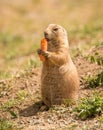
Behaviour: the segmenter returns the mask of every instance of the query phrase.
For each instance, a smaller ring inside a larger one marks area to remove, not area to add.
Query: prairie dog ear
[[[67,31],[63,28],[62,27],[63,31],[63,32],[67,34]]]
[[[62,29],[63,33],[65,37],[68,37],[67,31],[63,28]]]
[[[66,29],[62,28],[63,32],[65,32],[65,30]]]

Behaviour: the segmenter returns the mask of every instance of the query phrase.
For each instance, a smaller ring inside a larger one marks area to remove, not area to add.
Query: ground
[[[103,4],[102,0],[86,1],[88,0],[78,0],[78,2],[70,0],[64,2],[63,0],[59,1],[55,1],[51,0],[49,1],[37,0],[39,1],[30,0],[22,1],[18,0],[12,1],[13,0],[8,1],[4,0],[5,1],[0,2],[0,14],[2,19],[0,21],[0,67],[0,130],[57,130],[103,130],[103,119],[102,115],[97,115],[94,117],[83,120],[80,119],[77,114],[74,110],[77,105],[71,105],[67,104],[59,106],[55,106],[51,108],[47,111],[41,111],[40,108],[42,104],[41,102],[40,83],[40,79],[42,64],[36,52],[40,45],[40,41],[43,36],[43,31],[46,26],[50,23],[57,23],[65,27],[68,33],[69,39],[70,49],[70,53],[74,63],[76,65],[80,79],[79,102],[83,98],[87,98],[91,96],[95,91],[103,95],[103,86],[99,86],[94,88],[88,88],[87,86],[86,77],[91,76],[97,75],[102,69],[103,63],[103,48],[103,22],[102,24],[103,16],[103,10],[102,8]]]

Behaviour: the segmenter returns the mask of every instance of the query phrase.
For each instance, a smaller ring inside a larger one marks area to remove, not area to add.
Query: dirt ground
[[[76,107],[74,106],[67,107],[63,106],[57,106],[54,108],[49,109],[51,110],[41,112],[40,109],[41,104],[40,85],[40,81],[41,67],[39,68],[32,68],[31,71],[26,73],[27,74],[18,75],[14,78],[12,79],[4,80],[0,81],[0,86],[5,88],[4,86],[9,86],[8,88],[6,87],[8,90],[6,90],[2,91],[2,94],[4,94],[3,99],[2,97],[0,98],[1,104],[12,98],[17,98],[17,95],[18,91],[23,90],[27,91],[29,93],[28,94],[25,100],[21,103],[17,105],[10,109],[10,111],[16,111],[14,112],[18,113],[18,118],[16,118],[12,119],[10,112],[8,111],[0,113],[0,117],[3,118],[6,114],[6,118],[9,119],[11,119],[18,124],[18,127],[23,129],[26,130],[56,130],[54,129],[61,130],[69,130],[67,129],[73,130],[77,129],[75,130],[85,129],[92,130],[96,129],[97,130],[101,130],[103,129],[103,125],[101,125],[98,121],[98,117],[86,120],[87,121],[82,121],[76,117],[72,111],[73,107]],[[79,56],[75,58],[74,57],[74,62],[78,70],[78,71],[80,78],[81,83],[80,87],[79,96],[80,94],[80,99],[84,97],[88,97],[96,90],[94,89],[87,89],[86,86],[85,82],[83,81],[83,77],[88,76],[86,75],[91,75],[95,74],[99,71],[101,67],[99,65],[93,64],[87,61],[86,58],[82,57],[83,56]],[[99,91],[102,92],[103,90],[103,88],[101,87],[96,89],[99,93]],[[14,86],[13,88],[10,88],[10,86]]]

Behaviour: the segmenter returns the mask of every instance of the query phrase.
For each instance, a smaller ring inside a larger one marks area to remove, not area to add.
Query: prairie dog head
[[[67,33],[65,29],[59,25],[55,24],[49,24],[47,28],[45,29],[44,34],[45,37],[50,45],[50,46],[54,47],[52,46],[56,47],[60,47],[63,46],[68,47],[69,46],[68,43]]]

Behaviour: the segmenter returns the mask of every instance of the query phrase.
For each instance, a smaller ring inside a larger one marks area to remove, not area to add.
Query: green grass
[[[6,46],[4,45],[9,46],[11,43],[13,48],[13,44],[20,43],[22,43],[24,40],[22,36],[21,38],[21,36],[17,34],[13,34],[9,32],[0,32],[0,44],[1,42],[4,46]]]
[[[0,70],[0,79],[9,78],[11,77],[11,75],[9,71]]]
[[[99,119],[98,119],[101,124],[103,124],[103,113]]]
[[[0,82],[0,98],[6,95],[8,95],[9,92],[12,91],[13,88],[14,87],[7,82],[5,83],[6,82],[2,82],[1,84]]]
[[[40,67],[41,63],[40,59],[38,59],[39,57],[36,59],[30,59],[30,61],[28,63],[28,67],[30,68],[35,67],[33,68]]]
[[[4,31],[6,32],[0,32],[0,46],[3,50],[4,51],[0,52],[0,56],[4,58],[4,59],[8,61],[9,60],[10,60],[20,57],[24,55],[25,57],[25,55],[29,55],[29,53],[33,53],[33,52],[35,53],[37,48],[39,47],[39,44],[36,43],[40,42],[36,40],[38,39],[35,40],[35,38],[33,42],[32,37],[24,37],[23,35],[17,34],[15,33],[17,32],[13,32],[7,31],[9,32]]]
[[[20,90],[17,95],[19,102],[24,101],[22,100],[26,100],[24,99],[29,96],[29,93],[28,92],[24,90]]]
[[[0,32],[0,44],[1,44],[4,51],[3,52],[3,53],[5,57],[5,58],[10,59],[11,59],[17,55],[17,53],[16,55],[18,48],[17,50],[18,47],[16,46],[20,46],[20,44],[24,43],[24,38],[18,34],[15,34],[8,31],[9,32]]]
[[[103,47],[103,41],[102,42],[98,42],[97,41],[96,48],[101,47]]]
[[[76,26],[75,27],[71,27],[70,31],[69,29],[67,29],[69,36],[70,40],[75,40],[76,42],[77,44],[77,42],[82,40],[82,42],[83,42],[88,46],[90,46],[94,41],[94,43],[98,42],[98,36],[101,35],[102,35],[102,28],[103,24],[102,26],[101,21],[100,23],[96,22],[95,22],[90,23],[92,22],[79,26],[74,25]]]
[[[102,65],[103,67],[103,56],[100,57],[98,53],[93,54],[95,55],[90,55],[86,58],[92,63],[95,63],[99,65]]]
[[[103,110],[103,97],[99,95],[99,94],[95,92],[96,93],[91,94],[93,95],[88,98],[83,98],[79,104],[76,108],[75,111],[76,111],[79,118],[83,120],[85,120],[85,119],[94,117],[98,115],[101,115]]]
[[[14,124],[14,123],[9,121],[5,119],[0,119],[0,130],[18,130]]]
[[[10,99],[4,103],[0,106],[0,111],[10,111],[12,107],[13,108],[14,108],[20,104],[24,101],[26,100],[29,95],[27,91],[23,90],[22,90],[20,91],[19,91],[16,98]]]
[[[101,42],[96,42],[94,46],[94,50],[92,51],[92,55],[91,53],[86,56],[86,59],[92,63],[95,63],[99,65],[103,66],[103,56],[102,52],[99,52],[98,49],[101,49],[102,51],[103,44],[102,40]]]
[[[89,76],[84,78],[87,84],[87,88],[95,88],[99,86],[103,86],[103,70],[102,68],[101,72],[94,76]]]
[[[14,107],[18,104],[18,101],[15,99],[10,99],[2,105],[0,106],[0,110],[3,111],[7,111]]]

